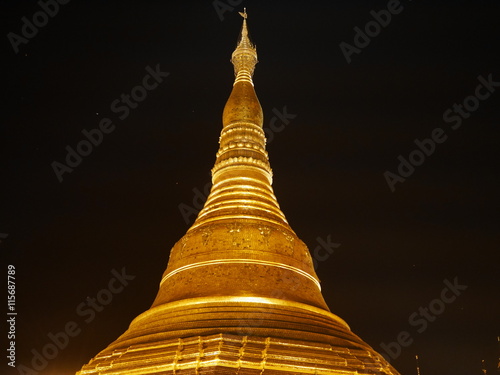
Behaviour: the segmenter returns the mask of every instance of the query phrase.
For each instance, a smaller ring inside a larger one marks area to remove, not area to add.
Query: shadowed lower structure
[[[380,355],[353,333],[343,320],[330,312],[323,298],[308,248],[292,230],[280,208],[272,188],[272,172],[266,151],[262,109],[255,92],[252,78],[257,59],[256,49],[249,38],[245,10],[241,34],[231,60],[234,66],[235,79],[232,91],[224,109],[220,146],[212,172],[212,189],[195,222],[174,246],[156,298],[151,308],[133,320],[128,330],[81,369],[76,375],[161,374],[289,374],[399,374]]]

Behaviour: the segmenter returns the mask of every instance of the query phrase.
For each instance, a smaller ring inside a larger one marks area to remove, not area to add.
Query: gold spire
[[[158,294],[151,308],[134,319],[127,331],[82,368],[78,375],[229,374],[267,375],[338,374],[351,375],[374,374],[399,375],[384,359],[352,332],[343,320],[330,312],[323,298],[308,249],[289,226],[272,190],[272,174],[265,146],[262,109],[255,93],[252,78],[257,60],[256,49],[248,37],[247,14],[245,9],[241,35],[231,60],[235,73],[234,85],[223,112],[220,146],[212,172],[212,189],[195,222],[171,250],[167,268],[162,278]]]
[[[215,164],[212,170],[213,189],[192,228],[195,228],[208,221],[233,219],[239,217],[255,218],[279,224],[290,229],[273,193],[271,186],[272,182],[272,172],[265,147],[266,141],[263,126],[263,112],[253,86],[252,78],[257,60],[256,48],[250,41],[248,34],[246,7],[245,12],[240,13],[243,17],[243,24],[240,38],[231,60],[234,66],[235,78],[232,91],[223,111],[223,128],[220,138],[220,146]]]
[[[244,12],[238,12],[243,18],[243,24],[239,40],[236,48],[232,55],[231,61],[233,64],[236,78],[235,83],[242,81],[250,82],[253,86],[252,78],[255,66],[258,62],[256,48],[249,39],[247,24],[247,17],[246,8],[244,8]]]
[[[224,290],[226,296],[237,296],[246,295],[255,297],[270,298],[276,286],[284,291],[280,298],[297,301],[328,310],[320,291],[320,284],[313,268],[312,259],[306,246],[292,230],[280,208],[272,188],[272,172],[265,147],[266,141],[263,126],[263,113],[252,82],[252,77],[257,58],[256,50],[248,37],[247,16],[245,9],[241,34],[231,60],[234,66],[235,78],[232,90],[223,112],[220,146],[212,172],[212,189],[203,208],[192,226],[171,251],[168,267],[164,274],[160,290],[153,307],[193,295],[193,280],[204,280],[216,270],[223,270],[221,278],[213,286],[198,285],[197,296],[211,296]],[[280,286],[286,274],[301,279],[294,291]],[[167,280],[174,283],[175,287],[164,287]]]

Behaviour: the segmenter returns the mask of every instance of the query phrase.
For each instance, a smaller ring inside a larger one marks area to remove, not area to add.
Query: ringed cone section
[[[280,208],[272,188],[272,173],[266,149],[266,141],[263,129],[263,112],[255,91],[252,78],[258,60],[256,49],[249,38],[245,11],[240,38],[230,60],[234,66],[235,79],[232,90],[223,112],[220,146],[212,172],[213,186],[205,204],[193,225],[171,251],[168,267],[163,276],[159,293],[152,307],[184,299],[217,296],[248,296],[273,299],[280,290],[278,298],[302,303],[329,311],[320,291],[320,286],[308,248],[292,230]],[[288,285],[289,280],[295,280],[293,288]]]
[[[265,147],[266,143],[265,134],[263,130],[263,111],[254,89],[252,78],[258,60],[256,48],[249,39],[246,13],[240,13],[244,18],[240,37],[236,48],[232,55],[231,61],[234,66],[235,79],[232,91],[223,111],[223,127],[220,138],[220,146],[212,173],[213,188],[205,204],[191,230],[207,222],[241,218],[264,220],[277,224],[290,229],[284,215],[281,211],[271,186],[272,182],[272,172]]]

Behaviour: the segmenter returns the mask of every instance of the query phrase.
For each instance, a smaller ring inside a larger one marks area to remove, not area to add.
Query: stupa
[[[231,60],[234,67],[235,79],[232,91],[224,109],[220,146],[212,172],[213,186],[205,204],[194,223],[187,232],[172,248],[167,268],[161,280],[158,294],[151,308],[134,319],[126,332],[83,367],[76,375],[215,374],[241,375],[356,374],[377,374],[398,375],[397,371],[379,354],[352,332],[344,320],[331,313],[322,295],[309,250],[291,228],[279,206],[272,188],[272,171],[269,163],[263,126],[263,112],[255,92],[252,79],[257,59],[256,49],[249,37],[245,9],[241,34]]]

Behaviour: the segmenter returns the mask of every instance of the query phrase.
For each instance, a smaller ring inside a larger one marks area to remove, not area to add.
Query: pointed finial
[[[247,25],[247,15],[246,8],[244,8],[244,12],[238,12],[243,18],[243,22],[239,40],[236,48],[232,55],[231,61],[234,65],[236,78],[235,83],[244,80],[252,83],[252,77],[255,65],[258,62],[257,57],[256,48],[250,40]]]

